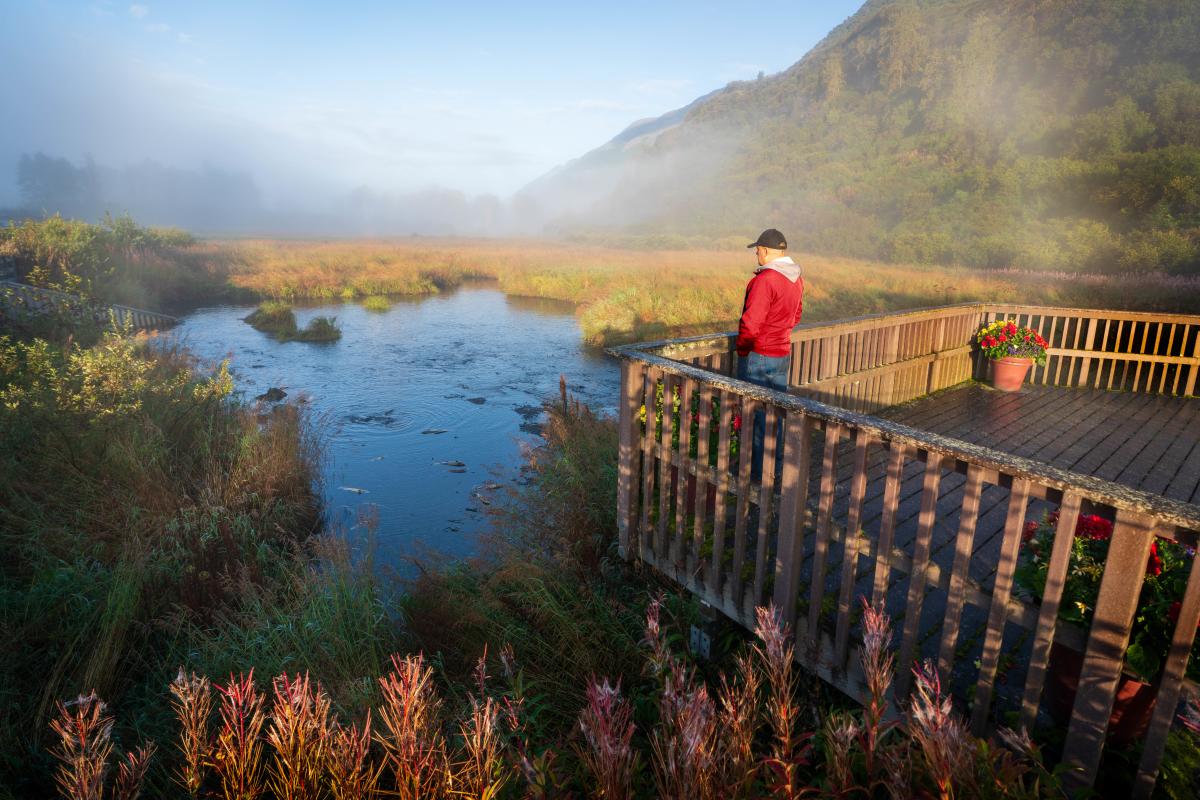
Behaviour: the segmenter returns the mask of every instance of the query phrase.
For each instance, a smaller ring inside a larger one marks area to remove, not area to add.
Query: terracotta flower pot
[[[1144,736],[1152,717],[1158,685],[1146,683],[1127,673],[1122,673],[1118,686],[1109,723],[1108,734],[1111,744],[1124,744]],[[1071,717],[1083,661],[1083,653],[1055,642],[1052,646],[1047,670],[1046,693],[1049,711],[1060,723],[1067,724]]]
[[[993,366],[993,387],[999,390],[1009,392],[1019,391],[1033,362],[1030,358],[1005,357],[992,362]]]

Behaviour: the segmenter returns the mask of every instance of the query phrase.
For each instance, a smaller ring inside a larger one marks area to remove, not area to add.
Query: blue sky
[[[12,193],[12,165],[20,152],[38,151],[117,166],[147,158],[190,169],[203,162],[252,171],[269,196],[364,185],[388,192],[434,185],[506,195],[547,170],[608,140],[635,119],[664,113],[729,82],[787,68],[858,7],[859,2],[663,3],[454,3],[153,2],[17,2],[6,0],[0,10],[0,49],[9,63],[0,93],[10,121],[0,129],[0,201]]]

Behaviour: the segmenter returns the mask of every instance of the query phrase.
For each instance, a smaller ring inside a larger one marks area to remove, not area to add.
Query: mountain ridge
[[[781,227],[801,247],[831,254],[909,261],[1077,270],[1200,270],[1200,61],[1193,43],[1200,40],[1200,3],[1104,2],[1097,0],[870,0],[786,70],[757,80],[734,82],[659,117],[633,123],[607,143],[535,180],[517,195],[523,203],[538,207],[549,231],[570,236],[603,239],[654,232],[687,240],[742,236],[767,226]]]

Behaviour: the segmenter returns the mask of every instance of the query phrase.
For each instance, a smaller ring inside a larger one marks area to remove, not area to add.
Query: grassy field
[[[416,240],[300,241],[211,241],[197,246],[225,265],[232,285],[271,299],[361,299],[379,295],[436,293],[472,279],[494,279],[506,294],[563,300],[576,304],[584,337],[593,345],[731,328],[740,311],[743,289],[755,264],[746,250],[641,251],[540,241]],[[1096,275],[1000,271],[882,263],[795,253],[805,272],[805,320],[820,321],[898,309],[980,300],[1184,312],[1200,312],[1200,276],[1168,276],[1164,274]]]

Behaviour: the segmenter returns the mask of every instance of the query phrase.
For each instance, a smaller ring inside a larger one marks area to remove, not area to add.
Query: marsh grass
[[[232,286],[281,300],[368,297],[379,294],[431,294],[476,278],[491,278],[506,294],[560,300],[575,304],[585,340],[595,345],[731,329],[740,313],[744,289],[754,267],[744,250],[635,250],[551,241],[421,240],[328,242],[279,241],[213,242],[201,246],[207,253],[223,252]],[[1200,277],[1147,273],[1102,275],[1010,270],[991,271],[938,266],[886,263],[799,253],[794,256],[805,272],[805,321],[823,321],[901,309],[973,301],[1016,302],[1065,306],[1184,312],[1200,310]]]

